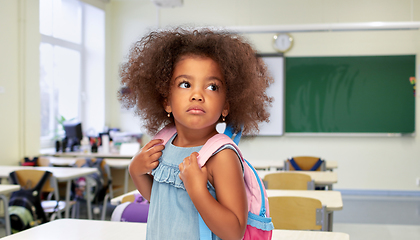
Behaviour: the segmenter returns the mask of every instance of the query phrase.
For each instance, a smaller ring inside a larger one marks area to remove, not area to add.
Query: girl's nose
[[[191,101],[197,101],[202,102],[203,100],[203,99],[202,95],[198,93],[194,93],[191,97]]]

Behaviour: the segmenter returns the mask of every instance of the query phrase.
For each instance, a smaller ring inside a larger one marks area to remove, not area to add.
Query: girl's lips
[[[199,107],[192,107],[187,110],[188,113],[197,114],[202,114],[206,112],[201,108]]]

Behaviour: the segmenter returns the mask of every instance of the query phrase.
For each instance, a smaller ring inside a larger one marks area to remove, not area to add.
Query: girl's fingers
[[[190,160],[189,164],[194,166],[198,166],[198,162],[197,158],[199,154],[197,152],[193,152],[189,157],[189,162]]]
[[[153,153],[149,156],[152,161],[155,161],[159,159],[162,155],[162,151],[158,151]]]
[[[165,147],[164,145],[156,145],[146,151],[147,152],[148,152],[150,156],[158,152],[162,152]]]
[[[179,165],[179,169],[181,173],[180,174],[183,172],[184,168],[184,165],[182,161]]]
[[[163,140],[161,139],[154,139],[152,140],[145,145],[144,148],[148,150],[155,146],[156,145],[161,145],[163,144]]]
[[[178,166],[180,171],[180,177],[184,170],[190,166],[197,166],[198,168],[197,158],[198,154],[196,151],[189,156],[185,158],[184,159]]]
[[[150,165],[151,168],[154,169],[159,165],[159,161],[153,161]]]

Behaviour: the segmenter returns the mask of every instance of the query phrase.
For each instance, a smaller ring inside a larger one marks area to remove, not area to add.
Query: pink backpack
[[[269,215],[269,208],[267,195],[263,184],[256,171],[249,162],[244,159],[237,145],[241,137],[241,133],[238,133],[233,140],[230,138],[233,134],[230,127],[227,126],[224,134],[218,134],[209,139],[201,149],[199,152],[198,163],[201,168],[211,156],[218,152],[219,149],[225,145],[229,144],[235,148],[242,162],[244,170],[244,179],[248,203],[248,217],[246,230],[243,239],[248,240],[250,239],[255,240],[271,239],[272,231],[274,228],[273,224]],[[153,139],[162,139],[165,145],[170,138],[176,133],[175,127],[164,127]],[[200,240],[207,239],[211,239],[211,232],[199,215],[200,223]]]

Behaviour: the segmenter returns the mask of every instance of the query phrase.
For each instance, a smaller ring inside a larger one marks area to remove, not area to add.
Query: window
[[[64,133],[60,124],[60,119],[73,119],[82,122],[83,131],[92,135],[99,132],[104,128],[105,108],[104,85],[105,57],[105,11],[76,0],[40,0],[40,32],[41,36],[40,51],[41,130],[41,147],[53,146],[54,139],[61,139]]]

